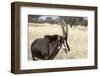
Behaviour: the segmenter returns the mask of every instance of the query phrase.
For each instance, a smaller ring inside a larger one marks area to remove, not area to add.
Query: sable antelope
[[[48,59],[52,59],[56,56],[54,55],[58,53],[58,51],[61,47],[62,43],[62,38],[63,40],[62,36],[56,35],[51,35],[51,37],[55,37],[53,41],[50,37],[50,34],[49,37],[46,36],[43,38],[36,39],[32,44],[31,48],[33,60],[35,60],[34,56],[35,57],[37,57],[37,58],[46,60]],[[55,54],[54,54],[54,53],[55,53]]]
[[[35,57],[39,58],[40,59],[47,60],[54,59],[54,58],[57,54],[61,48],[63,44],[66,48],[67,49],[63,49],[67,52],[67,50],[70,51],[70,49],[67,41],[68,35],[68,28],[66,24],[65,24],[63,20],[55,20],[61,27],[63,31],[63,36],[57,35],[45,35],[44,38],[39,38],[34,41],[33,42],[31,46],[32,57],[34,61],[35,59],[36,61]],[[66,26],[66,32],[65,30],[64,26],[65,28]]]

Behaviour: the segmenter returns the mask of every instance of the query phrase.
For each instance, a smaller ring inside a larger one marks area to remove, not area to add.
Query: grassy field
[[[88,31],[87,27],[82,26],[72,27],[72,28],[68,26],[69,31],[68,36],[68,41],[70,48],[70,53],[69,51],[67,55],[62,49],[61,49],[55,58],[56,59],[74,59],[87,58],[88,52]],[[31,50],[30,47],[33,41],[38,38],[44,37],[44,35],[50,35],[57,34],[62,36],[62,31],[60,26],[56,24],[51,25],[51,24],[44,23],[44,24],[33,23],[29,23],[29,34],[28,32],[29,36],[29,45],[28,50],[29,48],[28,55],[28,59],[31,60],[32,60],[31,54]]]

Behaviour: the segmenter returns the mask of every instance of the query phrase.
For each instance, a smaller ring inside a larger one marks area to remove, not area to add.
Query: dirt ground
[[[88,31],[87,27],[81,26],[76,26],[78,27],[73,26],[72,28],[68,25],[69,32],[68,33],[68,43],[70,47],[70,52],[67,53],[67,54],[62,50],[60,50],[55,58],[56,59],[76,59],[87,58],[88,54]],[[28,27],[29,25],[28,31],[29,31],[28,33],[29,37],[28,38],[29,40],[28,43],[29,41],[28,50],[29,48],[28,53],[28,60],[32,60],[31,51],[30,47],[32,43],[35,39],[43,37],[45,35],[50,35],[57,34],[62,36],[63,34],[62,35],[62,30],[60,26],[56,24],[51,25],[51,24],[44,23],[44,24],[33,23],[29,23]]]

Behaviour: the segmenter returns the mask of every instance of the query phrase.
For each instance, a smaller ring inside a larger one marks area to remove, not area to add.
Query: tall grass
[[[81,26],[72,27],[72,28],[68,26],[69,31],[68,34],[68,41],[70,48],[70,52],[67,53],[67,54],[61,49],[55,58],[56,59],[76,59],[87,58],[88,52],[88,31],[87,27]],[[57,34],[62,36],[63,34],[62,35],[62,30],[60,26],[56,24],[51,25],[51,24],[44,23],[44,24],[33,23],[29,23],[29,28],[27,29],[29,29],[28,33],[29,37],[28,40],[29,38],[28,43],[29,41],[28,50],[28,59],[30,60],[32,59],[31,55],[31,51],[30,47],[32,43],[35,39],[44,37],[44,35],[50,35]]]

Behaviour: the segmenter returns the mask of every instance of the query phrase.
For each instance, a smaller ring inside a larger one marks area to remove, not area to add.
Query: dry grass
[[[68,41],[71,51],[67,54],[61,49],[55,58],[56,59],[74,59],[87,58],[88,48],[88,39],[87,41],[88,37],[88,32],[87,27],[79,26],[75,27],[71,27],[73,28],[68,27],[69,29],[68,37]],[[29,55],[28,59],[30,60],[32,59],[31,54],[31,52],[30,47],[32,43],[35,39],[43,37],[43,36],[48,34],[51,35],[55,34],[62,35],[62,31],[60,26],[55,24],[56,25],[46,24],[34,24],[36,23],[32,24],[34,23],[29,23],[29,51],[28,55],[29,53],[28,57]]]

